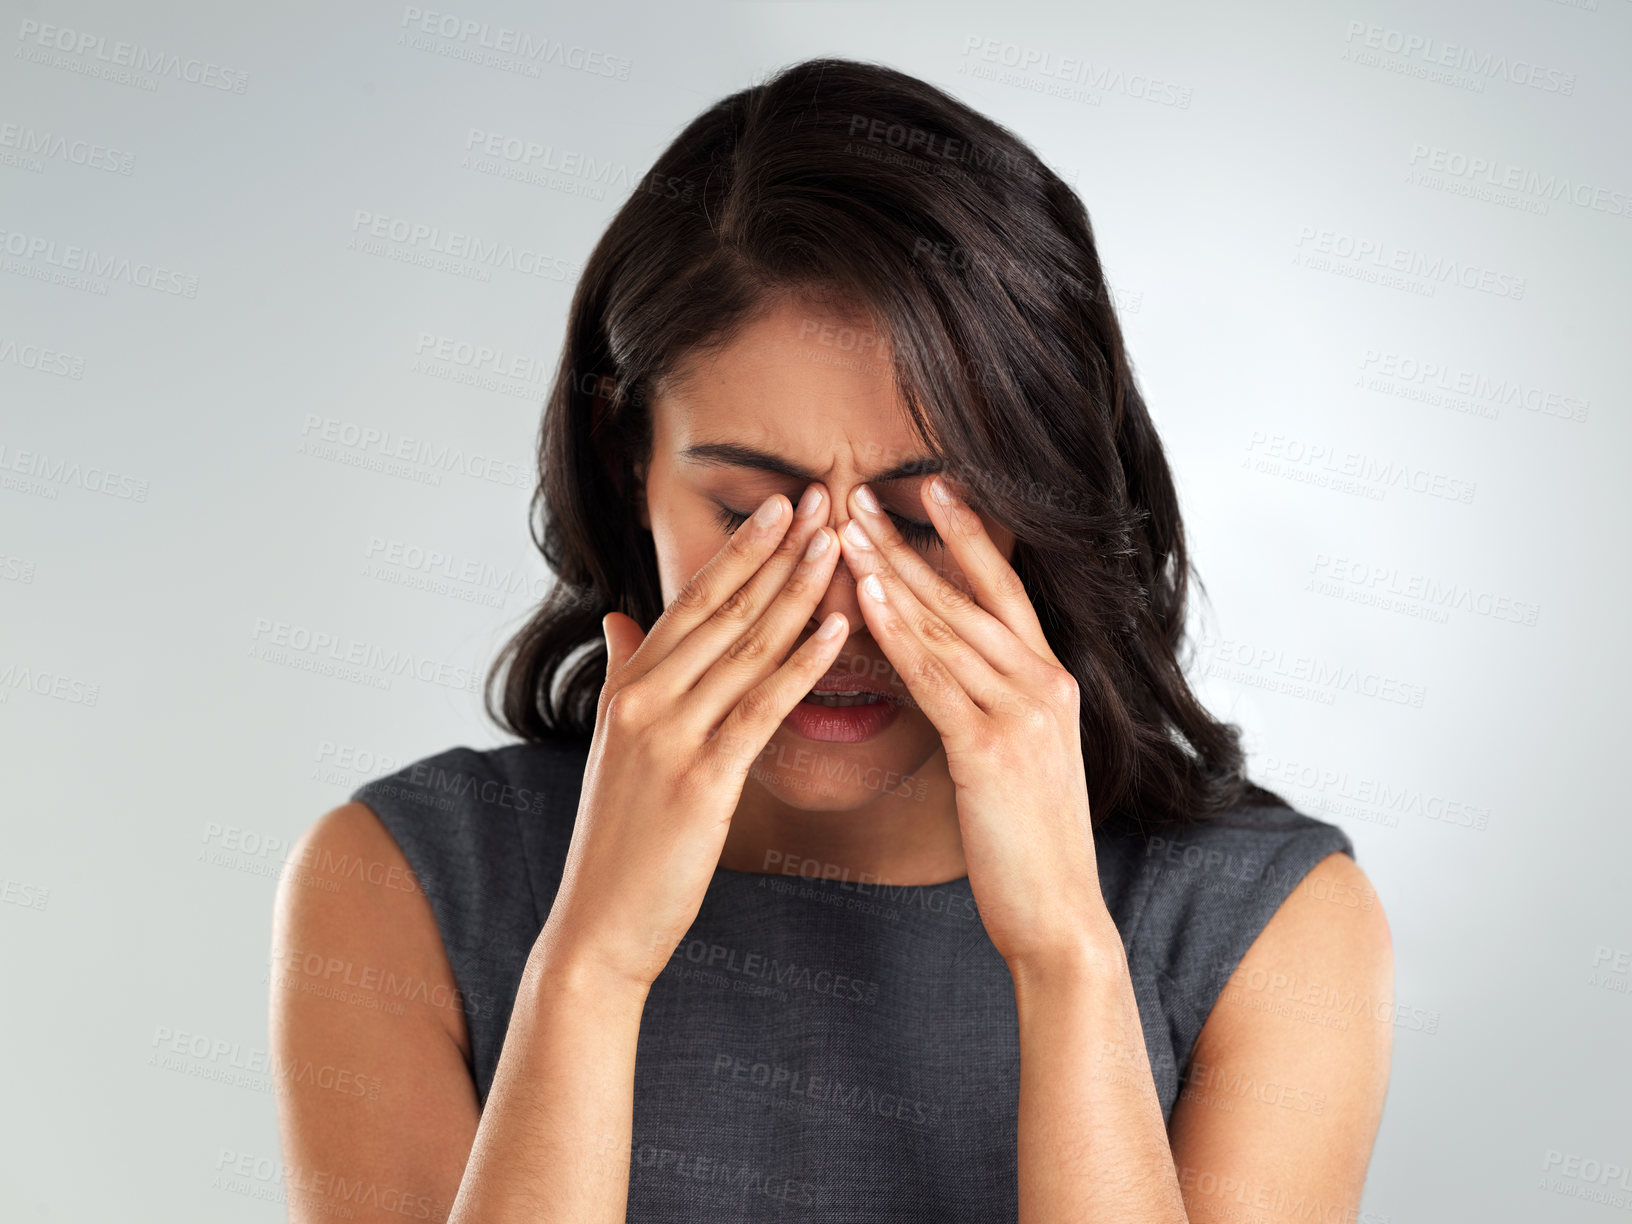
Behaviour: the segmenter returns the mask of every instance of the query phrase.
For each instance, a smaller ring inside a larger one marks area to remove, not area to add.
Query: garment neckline
[[[923,891],[956,887],[967,887],[969,878],[966,874],[947,881],[925,884],[900,884],[871,879],[855,880],[773,872],[752,872],[718,866],[713,871],[715,879],[750,881],[771,880],[812,885],[847,887],[862,893],[889,890],[894,896],[906,891]]]

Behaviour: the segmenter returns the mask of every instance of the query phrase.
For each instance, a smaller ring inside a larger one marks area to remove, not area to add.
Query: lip
[[[902,703],[899,689],[886,681],[876,677],[877,666],[869,660],[853,658],[837,661],[826,674],[817,680],[810,691],[823,693],[846,692],[858,692],[878,695],[897,705]]]
[[[818,706],[801,700],[784,719],[782,725],[809,741],[843,744],[858,744],[875,738],[891,725],[901,712],[901,706],[893,701],[885,700],[871,704],[834,708]]]

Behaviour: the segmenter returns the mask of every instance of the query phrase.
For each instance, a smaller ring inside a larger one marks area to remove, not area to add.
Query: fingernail
[[[886,600],[884,589],[876,574],[868,574],[864,579],[861,585],[868,595],[876,601],[882,603]]]
[[[875,496],[867,485],[863,484],[857,486],[854,492],[855,501],[870,513],[876,513],[880,512],[880,506]]]
[[[780,518],[780,501],[777,495],[772,494],[757,510],[754,517],[754,521],[761,526],[770,527]]]
[[[828,548],[831,541],[825,529],[819,528],[808,544],[805,554],[806,560],[814,560],[823,554]]]
[[[944,478],[937,476],[931,482],[931,496],[941,505],[950,507],[954,504],[955,499]]]
[[[835,612],[830,614],[814,636],[820,640],[827,640],[833,638],[843,631],[847,623],[842,614]]]
[[[798,505],[796,512],[796,517],[807,517],[816,512],[820,505],[822,496],[820,486],[813,484],[807,488]]]
[[[844,533],[846,537],[853,546],[863,549],[869,549],[873,546],[865,531],[855,519],[851,519],[845,524]]]

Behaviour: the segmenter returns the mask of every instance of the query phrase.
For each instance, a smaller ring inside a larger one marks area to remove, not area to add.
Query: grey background
[[[1628,606],[1626,369],[1632,251],[1628,0],[1314,4],[710,3],[573,6],[466,0],[417,7],[603,54],[610,77],[549,63],[526,74],[457,57],[476,42],[405,29],[406,4],[29,4],[6,0],[0,19],[0,734],[3,756],[0,1215],[9,1220],[276,1220],[278,1138],[265,1056],[269,917],[278,862],[300,830],[366,778],[455,743],[497,744],[469,686],[548,581],[525,536],[533,439],[575,272],[634,178],[698,110],[788,62],[825,52],[883,61],[941,85],[1016,131],[1078,188],[1090,212],[1143,386],[1172,457],[1210,607],[1198,610],[1196,679],[1211,707],[1245,726],[1259,779],[1348,830],[1392,921],[1400,1010],[1393,1079],[1364,1204],[1370,1221],[1618,1219],[1632,1197],[1608,1167],[1632,1168],[1629,835],[1617,771],[1629,670],[1617,630]],[[418,266],[410,242],[360,243],[359,213],[511,243],[546,274]],[[414,664],[325,675],[288,637]],[[106,76],[120,40],[185,69]],[[103,275],[64,273],[70,245],[97,251]],[[419,459],[388,471],[368,464],[406,437]],[[1048,76],[1042,54],[1085,61],[1080,81]],[[472,162],[472,130],[498,135],[500,156]],[[244,1155],[255,1175],[222,1177]]]

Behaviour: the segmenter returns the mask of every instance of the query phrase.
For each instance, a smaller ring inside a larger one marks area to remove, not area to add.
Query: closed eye
[[[908,543],[919,549],[944,547],[943,542],[932,524],[918,522],[887,511],[888,516]],[[717,518],[726,534],[731,534],[750,516],[716,502],[718,510]]]

